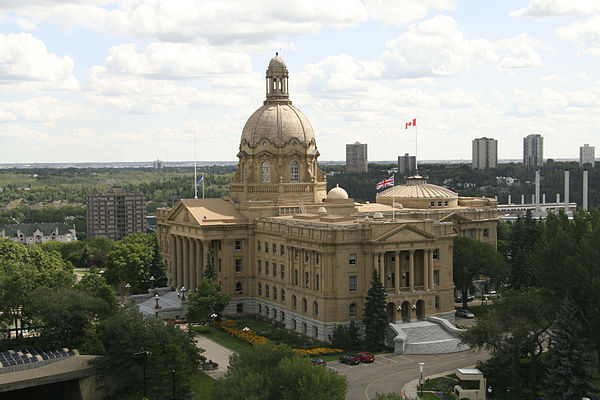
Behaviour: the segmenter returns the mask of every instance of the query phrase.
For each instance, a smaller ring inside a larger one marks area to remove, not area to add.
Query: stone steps
[[[442,354],[458,352],[468,350],[468,346],[460,344],[460,339],[439,325],[435,323],[427,321],[421,321],[413,323],[394,324],[394,327],[398,332],[400,329],[405,337],[403,354]]]

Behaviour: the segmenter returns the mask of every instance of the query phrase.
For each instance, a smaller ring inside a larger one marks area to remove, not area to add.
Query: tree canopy
[[[211,320],[211,316],[213,313],[220,316],[230,299],[229,295],[221,291],[220,284],[215,280],[205,277],[200,283],[196,292],[191,292],[189,296],[188,310],[185,318],[190,322],[203,324]]]
[[[367,293],[365,300],[365,309],[363,321],[365,329],[365,341],[368,346],[373,349],[381,349],[384,345],[385,334],[388,323],[388,318],[385,310],[386,304],[386,293],[377,270],[373,269],[371,279],[371,286]]]

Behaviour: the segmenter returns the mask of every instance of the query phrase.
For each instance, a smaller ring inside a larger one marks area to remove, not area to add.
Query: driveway
[[[483,351],[478,352],[470,350],[457,353],[437,355],[396,355],[392,354],[376,355],[374,363],[350,366],[334,361],[329,362],[327,367],[335,370],[339,373],[348,377],[349,387],[346,400],[368,400],[374,398],[377,392],[381,393],[394,392],[400,393],[405,384],[419,377],[418,362],[425,362],[424,377],[455,369],[455,368],[473,366],[479,361],[489,359],[488,353]]]

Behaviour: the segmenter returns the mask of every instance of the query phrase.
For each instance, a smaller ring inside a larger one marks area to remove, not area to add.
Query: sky
[[[0,163],[148,161],[158,159],[169,161],[194,160],[205,161],[235,161],[244,124],[265,98],[265,72],[270,60],[278,51],[288,66],[290,99],[308,117],[314,129],[321,160],[345,160],[345,143],[367,142],[370,161],[393,160],[404,153],[417,154],[419,160],[471,160],[471,139],[485,136],[497,139],[499,159],[522,159],[522,137],[536,132],[544,136],[544,158],[577,158],[582,144],[600,145],[600,0],[119,0],[0,0]],[[418,132],[405,124],[416,118]]]

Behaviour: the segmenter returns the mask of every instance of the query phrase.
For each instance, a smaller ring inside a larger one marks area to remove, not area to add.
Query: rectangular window
[[[236,259],[235,260],[235,272],[237,273],[241,273],[242,271],[242,259],[238,259],[240,258]]]
[[[310,258],[309,253],[310,252],[305,250],[304,252],[305,256],[305,263],[308,263]]]
[[[298,285],[299,284],[298,280],[299,282],[298,270],[293,271],[295,272],[295,285]]]
[[[430,207],[434,207],[435,206],[435,202],[433,201],[430,202]]]
[[[257,251],[261,251],[261,242],[259,241],[257,241]]]
[[[305,272],[305,287],[308,288],[309,286],[309,273],[307,272]]]
[[[277,277],[277,264],[275,263],[273,263],[273,277]]]
[[[280,266],[281,270],[281,279],[285,279],[285,266],[283,264]]]
[[[280,252],[281,256],[284,256],[285,254],[285,249],[284,245],[281,245],[280,248]]]
[[[319,265],[320,259],[319,253],[316,253],[315,257],[315,261],[317,265]]]
[[[439,260],[439,249],[434,249],[433,252],[433,260]]]
[[[235,240],[235,250],[240,251],[238,250],[242,250],[242,241],[238,239],[239,240]]]
[[[259,275],[262,274],[262,261],[260,260],[259,259],[257,264],[258,268],[258,273]]]
[[[349,255],[349,265],[356,265],[356,254],[354,253],[350,254]]]
[[[318,291],[320,288],[320,278],[319,274],[316,274],[315,282],[316,284],[316,290]]]
[[[484,228],[483,231],[483,237],[487,237],[485,238],[489,237],[489,230],[488,228]]]
[[[238,303],[236,306],[236,310],[238,314],[244,312],[243,303]]]
[[[441,202],[443,201],[438,201],[438,206],[441,207],[443,203]]]
[[[356,292],[357,288],[357,276],[355,275],[349,277],[349,291],[352,292]]]
[[[434,269],[433,272],[433,284],[437,286],[439,285],[439,271],[438,269]]]
[[[473,237],[473,229],[469,229],[466,231],[466,235],[467,237],[472,239]]]
[[[268,242],[265,242],[265,253],[269,253],[269,246]]]
[[[277,245],[274,243],[273,242],[272,249],[272,254],[275,255],[277,254]]]
[[[295,260],[297,261],[299,258],[299,250],[297,249],[295,249],[294,256]]]
[[[218,260],[218,271],[221,272],[222,268],[222,261],[220,257]],[[213,261],[214,263],[214,260]]]
[[[267,275],[268,277],[269,273],[269,262],[267,261],[265,261],[265,275]]]

